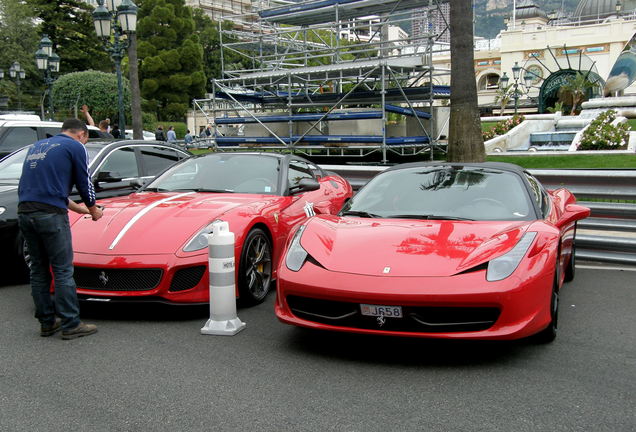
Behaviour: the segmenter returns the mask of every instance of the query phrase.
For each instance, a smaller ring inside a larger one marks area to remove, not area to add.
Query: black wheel
[[[575,276],[576,244],[575,238],[572,242],[571,253],[570,258],[565,268],[564,275],[564,282],[569,282],[573,280]],[[576,226],[575,224],[574,236],[576,236]]]
[[[550,305],[550,310],[551,320],[549,324],[545,329],[534,335],[534,340],[538,343],[549,343],[555,340],[557,335],[558,319],[559,300],[558,285],[555,280],[552,291]]]
[[[27,245],[22,235],[18,235],[16,239],[16,265],[15,269],[16,273],[19,277],[28,277],[30,273],[30,265],[31,261]]]
[[[270,240],[266,233],[262,230],[258,228],[254,228],[249,233],[245,240],[242,250],[240,259],[238,280],[239,292],[239,299],[242,305],[253,305],[258,304],[264,301],[269,291],[272,279],[272,249]]]
[[[569,282],[573,280],[575,276],[575,262],[576,256],[575,245],[573,242],[571,255],[567,265],[565,269],[564,276],[564,282]]]

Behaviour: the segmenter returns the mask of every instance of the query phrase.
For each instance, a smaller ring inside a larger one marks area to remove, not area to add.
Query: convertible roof
[[[454,162],[436,161],[438,162],[419,162],[407,163],[394,166],[386,170],[387,171],[405,169],[420,167],[426,168],[437,167],[467,167],[486,168],[512,172],[521,175],[525,172],[525,169],[517,165],[509,163],[497,162],[470,163]]]
[[[274,152],[259,152],[255,151],[251,152],[246,152],[241,151],[239,152],[217,152],[207,153],[201,154],[195,157],[205,157],[211,155],[216,155],[237,156],[244,155],[273,157],[281,160],[288,159],[299,159],[304,161],[311,162],[309,160],[301,156],[293,154],[286,154]]]

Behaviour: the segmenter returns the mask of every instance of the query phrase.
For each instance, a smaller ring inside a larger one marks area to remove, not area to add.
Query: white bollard
[[[237,317],[236,304],[235,275],[235,260],[234,256],[235,238],[234,233],[230,232],[228,223],[219,221],[213,224],[212,234],[208,235],[209,267],[210,313],[210,318],[201,330],[202,334],[233,336],[247,326]]]

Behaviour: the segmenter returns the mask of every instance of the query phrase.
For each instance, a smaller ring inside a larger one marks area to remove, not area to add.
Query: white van
[[[41,139],[57,135],[61,132],[62,122],[41,121],[38,117],[37,120],[0,120],[0,159],[20,148],[24,146],[29,145]],[[88,126],[90,139],[94,139],[99,138],[99,129],[93,126]]]

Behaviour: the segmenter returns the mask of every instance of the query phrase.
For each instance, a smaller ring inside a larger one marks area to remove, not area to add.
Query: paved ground
[[[99,334],[73,341],[39,337],[27,286],[0,286],[0,431],[72,430],[77,431],[179,431],[183,430],[252,431],[636,431],[636,272],[584,268],[578,270],[576,282],[567,285],[562,293],[559,337],[555,343],[543,347],[526,342],[506,343],[440,342],[311,332],[282,325],[272,316],[273,295],[262,306],[238,311],[248,328],[235,337],[202,336],[198,333],[206,318],[205,309],[124,308],[106,305],[84,310],[84,320],[99,324]]]

